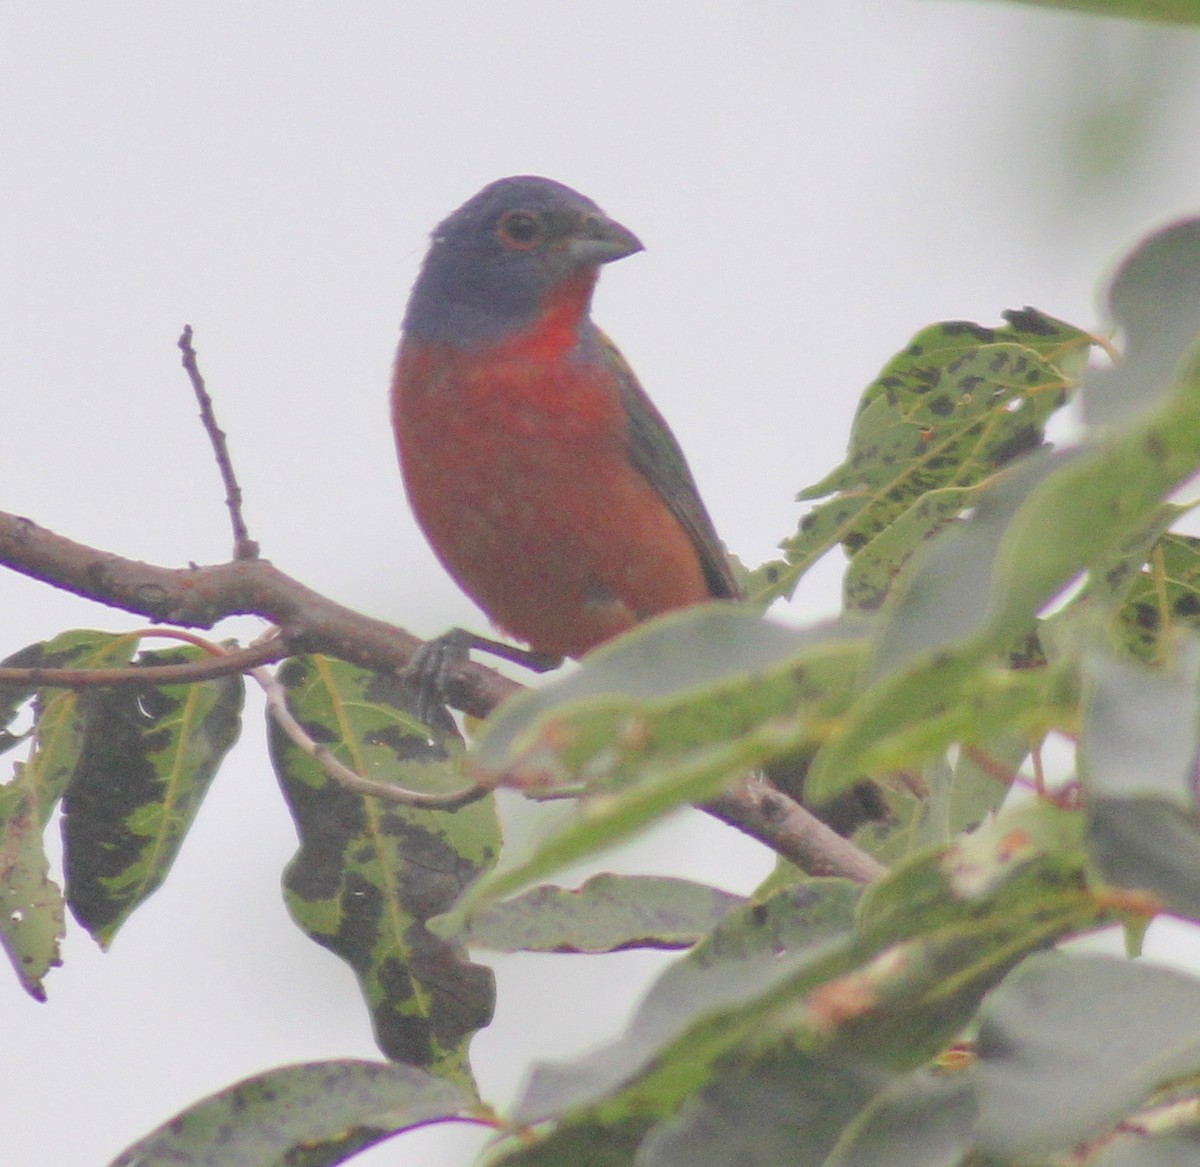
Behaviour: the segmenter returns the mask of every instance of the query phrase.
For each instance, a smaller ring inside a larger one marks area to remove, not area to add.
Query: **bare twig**
[[[260,559],[246,559],[225,564],[173,569],[124,558],[68,540],[22,517],[0,512],[0,563],[30,577],[97,602],[155,620],[195,628],[209,628],[230,615],[258,615],[280,629],[275,646],[284,653],[321,652],[376,670],[402,669],[424,642],[403,630],[334,603]],[[747,777],[702,809],[757,839],[806,871],[869,882],[884,870],[878,863],[764,780]],[[450,679],[448,698],[454,707],[477,717],[486,717],[500,702],[522,690],[522,685],[478,663],[468,662]]]
[[[293,715],[287,705],[285,690],[276,677],[265,669],[255,669],[250,674],[263,690],[266,696],[268,713],[291,742],[320,765],[327,774],[347,790],[396,805],[403,805],[429,810],[455,811],[491,793],[491,787],[475,785],[453,792],[438,794],[411,790],[392,783],[379,782],[366,778],[343,764],[327,745],[315,741]]]
[[[1002,785],[1008,787],[1021,778],[1019,771],[1015,771],[980,748],[969,743],[963,745],[962,750],[968,760],[980,770],[982,774]]]
[[[249,671],[257,667],[276,662],[291,654],[289,647],[276,639],[207,658],[173,665],[131,665],[120,667],[81,669],[41,667],[17,668],[0,667],[0,684],[12,684],[30,688],[55,687],[74,689],[99,686],[156,685],[193,683]]]
[[[230,514],[234,539],[233,560],[257,559],[259,553],[259,544],[250,538],[242,510],[242,492],[233,467],[224,432],[217,424],[212,400],[198,366],[197,356],[192,344],[193,331],[191,325],[186,325],[177,343],[182,354],[182,364],[187,373],[199,406],[201,421],[211,444],[226,492],[226,504]]]

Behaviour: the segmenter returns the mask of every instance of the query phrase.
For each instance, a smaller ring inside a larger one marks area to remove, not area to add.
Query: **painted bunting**
[[[650,616],[713,598],[739,598],[741,593],[682,452],[672,433],[617,350],[590,319],[590,303],[601,265],[640,251],[639,239],[582,195],[546,178],[513,177],[490,184],[437,227],[407,309],[393,383],[393,420],[402,470],[413,511],[442,564],[496,625],[547,663],[582,654]],[[878,790],[864,782],[825,808],[827,822],[846,833],[887,811]],[[805,762],[772,766],[769,776],[786,791],[802,798]],[[435,641],[414,678],[437,686],[446,662]]]
[[[393,382],[393,421],[402,470],[412,510],[444,567],[498,628],[542,658],[576,657],[650,616],[713,598],[737,598],[739,589],[679,445],[619,352],[590,319],[590,305],[600,266],[643,249],[636,236],[568,186],[540,177],[510,177],[488,185],[437,227],[407,308]]]

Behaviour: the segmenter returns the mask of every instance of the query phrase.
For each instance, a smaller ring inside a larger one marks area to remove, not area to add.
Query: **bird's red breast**
[[[499,628],[539,653],[575,657],[652,615],[737,591],[677,444],[623,362],[587,315],[600,260],[563,265],[561,254],[578,232],[632,241],[620,255],[640,246],[628,232],[600,216],[594,205],[555,183],[529,189],[548,180],[507,180],[488,216],[462,208],[436,232],[430,260],[461,228],[461,255],[437,255],[454,270],[435,272],[430,284],[444,303],[422,304],[422,283],[414,292],[393,382],[393,418],[404,479],[413,511],[442,564]],[[496,225],[515,213],[545,216],[546,261],[509,264],[508,277],[524,288],[492,283],[501,302],[489,313],[488,284],[510,257],[495,242]]]

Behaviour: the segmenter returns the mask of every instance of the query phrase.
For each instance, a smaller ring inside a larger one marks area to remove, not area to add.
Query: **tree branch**
[[[325,598],[263,560],[242,560],[222,564],[173,569],[128,559],[69,540],[23,518],[0,511],[0,564],[60,589],[157,622],[207,630],[228,616],[256,615],[278,626],[285,653],[322,652],[366,667],[403,669],[424,642],[393,625],[368,617]],[[451,682],[448,695],[455,707],[481,718],[522,686],[491,669],[471,661]]]
[[[862,884],[870,883],[887,871],[884,866],[849,840],[840,835],[806,808],[779,790],[761,775],[750,775],[740,780],[729,790],[701,807],[705,811],[765,843],[786,859],[810,875],[843,877]]]
[[[0,565],[85,598],[159,622],[206,630],[230,615],[256,615],[278,626],[279,636],[268,643],[282,655],[317,651],[373,669],[403,669],[424,642],[404,630],[356,612],[324,597],[260,559],[245,559],[223,564],[173,569],[131,560],[69,540],[19,516],[0,512]],[[755,838],[806,871],[870,882],[885,868],[762,778],[745,778],[702,809]],[[518,683],[476,662],[469,662],[449,680],[447,697],[453,706],[476,717],[486,717],[501,701],[523,689]]]

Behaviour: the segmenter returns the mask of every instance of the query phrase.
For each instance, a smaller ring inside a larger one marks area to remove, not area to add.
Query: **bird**
[[[422,721],[448,728],[439,699],[460,660],[475,646],[541,670],[578,658],[653,616],[707,601],[745,599],[680,445],[619,351],[591,319],[591,300],[602,266],[644,250],[637,236],[580,193],[549,178],[517,175],[490,183],[436,227],[404,316],[392,383],[392,418],[402,475],[413,513],[441,564],[501,632],[526,647],[521,649],[456,629],[427,643],[408,667]],[[862,783],[821,810],[826,821],[847,835],[863,822],[887,816],[886,804],[873,784]],[[781,789],[802,800],[806,761],[784,760],[766,772]]]
[[[514,175],[488,184],[436,227],[405,312],[392,383],[392,418],[401,471],[412,512],[442,566],[503,635],[526,647],[513,657],[542,668],[576,658],[651,617],[712,599],[742,599],[743,595],[679,443],[615,346],[591,319],[591,303],[601,266],[644,250],[638,238],[582,194],[549,178]]]

